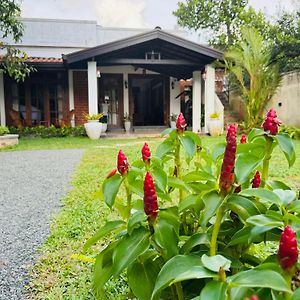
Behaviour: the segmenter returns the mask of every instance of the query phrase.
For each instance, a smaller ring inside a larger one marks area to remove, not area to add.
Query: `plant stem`
[[[175,155],[175,166],[176,172],[175,176],[180,179],[181,179],[181,167],[180,150],[180,142],[178,138],[177,138],[176,142]],[[179,202],[183,201],[182,200],[183,194],[181,189],[179,189]]]
[[[127,219],[131,218],[130,217],[131,211],[131,204],[132,194],[130,190],[127,177],[125,177],[124,182],[126,192],[127,206],[126,211],[127,209]]]
[[[214,224],[213,229],[211,240],[210,249],[210,255],[212,256],[216,255],[217,251],[217,240],[221,224],[221,223],[225,209],[225,208],[222,204],[218,209],[216,215],[216,219]]]
[[[262,174],[261,187],[264,187],[267,179],[268,178],[269,168],[269,164],[271,156],[272,150],[273,139],[267,136],[266,137],[265,136],[266,140],[265,156],[263,162],[263,169]]]
[[[178,283],[175,283],[176,290],[178,298],[178,300],[184,300],[184,296],[182,286],[180,282],[176,282]]]

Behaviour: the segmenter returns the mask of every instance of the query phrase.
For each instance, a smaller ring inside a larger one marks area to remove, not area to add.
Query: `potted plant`
[[[9,130],[8,128],[4,126],[0,126],[0,148],[8,146],[10,146],[18,144],[18,140],[19,136],[18,134],[10,134]]]
[[[173,113],[171,113],[170,118],[170,127],[172,128],[176,128],[176,123],[178,115]]]
[[[130,113],[125,113],[124,116],[123,121],[124,119],[124,125],[126,133],[129,133],[131,128],[131,118],[129,114]]]
[[[208,127],[209,134],[212,136],[217,136],[221,135],[222,131],[222,124],[220,118],[220,113],[216,112],[214,112],[209,116]]]
[[[102,120],[103,114],[99,113],[100,114],[94,114],[90,115],[88,114],[84,114],[84,116],[87,121],[84,125],[86,132],[89,138],[94,140],[100,138],[102,129],[102,123],[100,122],[101,118]]]

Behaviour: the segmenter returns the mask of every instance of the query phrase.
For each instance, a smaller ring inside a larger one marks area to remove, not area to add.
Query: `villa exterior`
[[[59,126],[69,115],[70,111],[75,110],[71,121],[72,125],[84,124],[84,113],[94,114],[100,112],[108,116],[108,128],[122,128],[124,114],[128,113],[132,118],[133,126],[168,126],[170,113],[176,114],[185,109],[185,102],[180,100],[180,80],[193,78],[193,89],[191,119],[192,130],[198,133],[201,129],[201,108],[205,110],[204,126],[207,126],[208,116],[215,111],[223,113],[223,107],[215,93],[215,72],[211,64],[214,60],[222,58],[222,53],[214,49],[194,43],[182,37],[183,32],[170,33],[159,28],[153,30],[104,28],[91,21],[78,21],[25,19],[25,32],[22,44],[16,45],[27,52],[29,56],[28,63],[36,69],[23,83],[18,83],[7,76],[0,74],[0,115],[1,125],[14,125],[12,112],[18,112],[24,125],[31,126],[42,124],[48,126],[52,124]]]

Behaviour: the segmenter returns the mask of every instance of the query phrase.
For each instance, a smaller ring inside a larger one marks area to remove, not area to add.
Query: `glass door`
[[[99,112],[103,113],[107,118],[107,122],[110,127],[119,127],[123,126],[123,83],[123,76],[120,74],[101,74],[101,77],[99,81]]]

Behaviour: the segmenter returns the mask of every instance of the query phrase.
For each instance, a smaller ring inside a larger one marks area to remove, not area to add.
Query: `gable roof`
[[[221,51],[195,43],[157,28],[156,29],[124,39],[83,50],[62,56],[69,68],[80,68],[87,69],[87,61],[97,61],[97,65],[102,66],[125,65],[130,65],[151,70],[165,75],[176,77],[179,79],[192,77],[192,72],[203,69],[205,65],[212,63],[215,59],[222,59],[223,55]],[[160,53],[160,59],[149,60],[145,58],[145,53],[151,53],[152,51],[156,53]]]

